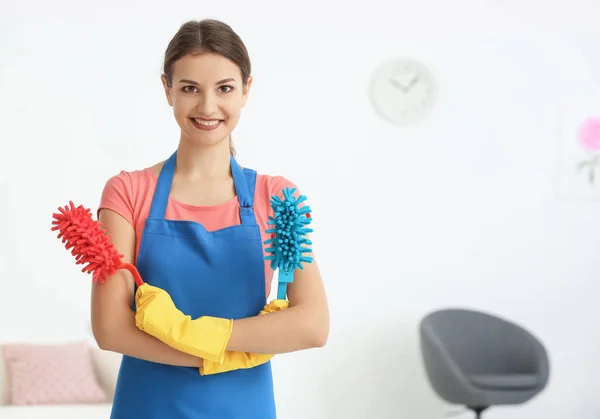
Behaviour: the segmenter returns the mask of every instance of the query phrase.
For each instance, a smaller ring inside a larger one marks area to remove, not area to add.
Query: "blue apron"
[[[205,315],[226,318],[238,319],[257,315],[266,303],[265,279],[262,241],[259,227],[255,218],[253,207],[256,172],[247,168],[243,170],[231,156],[231,170],[240,207],[240,224],[210,232],[197,222],[164,219],[176,162],[176,152],[165,162],[159,177],[149,216],[146,221],[136,267],[144,281],[167,291],[182,312],[195,318]],[[276,415],[270,362],[257,367],[201,377],[198,368],[172,366],[150,362],[123,355],[110,419],[275,419]]]

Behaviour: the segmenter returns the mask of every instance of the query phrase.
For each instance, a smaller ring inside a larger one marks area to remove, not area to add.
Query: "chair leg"
[[[487,410],[489,407],[490,406],[487,406],[483,407],[469,407],[469,409],[473,411],[475,414],[476,419],[481,419],[481,415],[483,411]]]

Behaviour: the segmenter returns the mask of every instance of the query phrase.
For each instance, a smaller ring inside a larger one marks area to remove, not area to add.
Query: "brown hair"
[[[167,86],[172,87],[173,67],[175,62],[181,58],[189,54],[216,53],[232,61],[240,68],[243,85],[246,86],[248,79],[251,74],[251,65],[249,55],[244,43],[228,24],[213,19],[206,19],[198,21],[189,21],[183,24],[168,44],[165,54],[163,70]],[[235,149],[230,135],[230,152],[235,157]]]

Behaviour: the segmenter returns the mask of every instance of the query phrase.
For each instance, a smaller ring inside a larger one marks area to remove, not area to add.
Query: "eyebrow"
[[[192,84],[193,85],[199,86],[199,83],[196,82],[192,80],[186,79],[182,79],[181,78],[180,83]],[[235,83],[235,79],[233,78],[226,78],[228,79],[224,79],[217,82],[216,85],[224,84],[225,83],[234,81]]]

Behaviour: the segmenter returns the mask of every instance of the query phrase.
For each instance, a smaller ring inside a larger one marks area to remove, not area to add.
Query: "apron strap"
[[[232,155],[231,157],[231,169],[234,181],[236,192],[240,207],[240,218],[241,224],[248,225],[257,225],[254,213],[254,195],[256,179],[256,171],[246,168],[243,171]]]
[[[173,178],[175,168],[177,151],[175,151],[164,164],[161,170],[153,198],[149,215],[149,219],[164,219],[165,214]]]
[[[250,201],[249,202],[250,206],[244,207],[240,204],[240,215],[241,223],[247,225],[257,225],[254,210],[254,202],[255,188],[257,172],[251,169],[245,168],[243,171],[245,176],[249,194]]]

